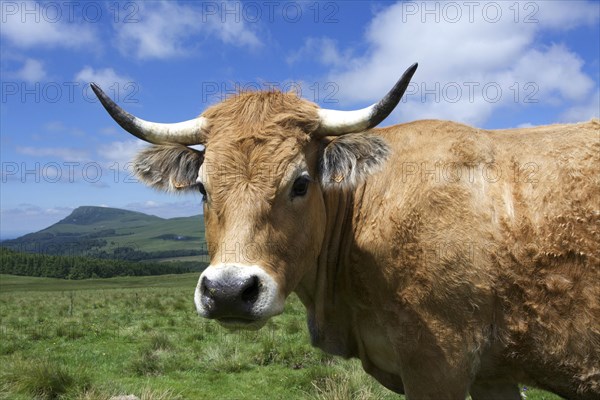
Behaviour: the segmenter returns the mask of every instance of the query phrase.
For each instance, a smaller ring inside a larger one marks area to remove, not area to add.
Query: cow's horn
[[[385,119],[393,110],[399,102],[418,66],[417,62],[407,69],[399,80],[391,90],[378,102],[368,107],[362,109],[351,111],[342,111],[326,109],[319,109],[320,126],[316,133],[321,136],[336,136],[356,132],[360,132],[375,127]]]
[[[151,122],[138,118],[122,109],[105,94],[97,84],[91,83],[92,89],[104,107],[111,116],[123,129],[142,140],[155,144],[161,144],[176,143],[184,145],[191,145],[202,144],[206,142],[206,137],[204,129],[206,126],[206,120],[202,117],[177,123],[159,123]]]

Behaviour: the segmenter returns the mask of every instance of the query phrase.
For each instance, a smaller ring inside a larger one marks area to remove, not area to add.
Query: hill
[[[55,255],[84,256],[99,258],[112,258],[135,261],[163,261],[167,260],[206,261],[206,247],[204,237],[203,215],[167,219],[128,210],[104,207],[83,206],[77,208],[66,218],[42,230],[12,240],[2,241],[1,246],[17,251]]]

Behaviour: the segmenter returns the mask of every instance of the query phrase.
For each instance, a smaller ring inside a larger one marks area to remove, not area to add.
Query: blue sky
[[[142,118],[160,122],[173,122],[193,118],[209,105],[240,88],[302,87],[302,96],[327,108],[349,109],[367,106],[386,93],[407,66],[418,61],[420,66],[403,101],[383,125],[425,118],[450,119],[489,129],[587,120],[600,114],[600,3],[575,1],[509,2],[270,2],[42,2],[5,1],[1,3],[1,103],[0,118],[2,178],[0,200],[0,237],[6,238],[38,230],[65,217],[78,205],[93,205],[125,208],[167,217],[191,215],[201,212],[200,196],[163,194],[144,187],[128,174],[128,162],[144,144],[121,130],[108,116],[88,89],[88,82],[95,81],[122,106]]]

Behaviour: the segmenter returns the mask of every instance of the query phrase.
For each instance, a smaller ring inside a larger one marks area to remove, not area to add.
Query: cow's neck
[[[330,353],[349,357],[356,354],[356,346],[352,337],[350,313],[345,302],[338,294],[344,292],[340,287],[347,287],[347,266],[352,244],[353,220],[355,197],[355,193],[340,191],[330,191],[324,195],[327,218],[326,230],[316,269],[312,275],[305,278],[296,292],[307,308],[309,328],[312,344]]]

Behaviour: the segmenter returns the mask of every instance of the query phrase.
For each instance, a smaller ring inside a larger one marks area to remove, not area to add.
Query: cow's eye
[[[294,182],[292,189],[292,197],[296,197],[303,196],[306,194],[310,182],[310,178],[307,176],[299,176]]]
[[[207,195],[204,185],[202,183],[198,182],[197,185],[199,191],[203,196],[205,199]]]

